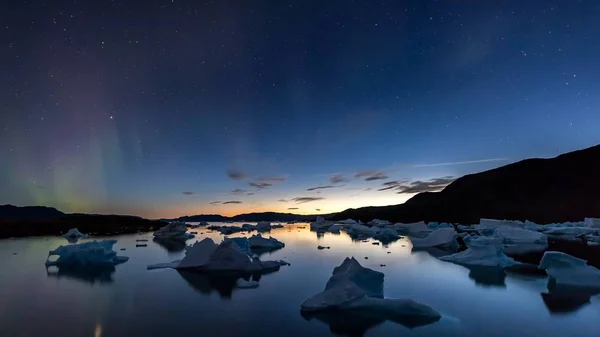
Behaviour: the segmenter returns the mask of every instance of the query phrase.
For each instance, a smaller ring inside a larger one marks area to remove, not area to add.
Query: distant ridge
[[[333,214],[317,215],[301,215],[289,213],[265,212],[260,213],[251,213],[241,214],[230,217],[212,214],[202,215],[183,216],[172,220],[191,222],[198,222],[202,221],[213,222],[224,222],[228,221],[241,222],[274,221],[281,221],[285,222],[290,221],[314,221],[317,216],[322,216],[328,219]]]
[[[342,219],[351,218],[365,221],[375,218],[401,222],[426,221],[440,221],[464,223],[476,223],[482,218],[529,220],[540,223],[580,221],[587,217],[600,217],[600,145],[585,149],[563,154],[551,159],[527,159],[491,170],[464,176],[456,180],[440,192],[424,192],[416,195],[403,204],[390,206],[349,209],[335,215],[334,219]]]

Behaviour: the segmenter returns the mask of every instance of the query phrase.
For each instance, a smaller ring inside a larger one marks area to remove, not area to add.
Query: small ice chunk
[[[449,247],[453,245],[457,246],[456,238],[457,234],[453,228],[440,228],[435,230],[431,233],[425,238],[415,238],[411,239],[413,246],[413,248],[418,249],[434,247],[441,247],[445,246]]]
[[[62,235],[62,237],[69,238],[87,238],[88,236],[89,235],[79,232],[80,231],[76,228],[71,228],[68,232]]]
[[[468,249],[464,251],[455,254],[439,257],[440,260],[446,261],[466,266],[482,266],[507,267],[518,263],[504,254],[502,243],[502,239],[485,237],[481,236],[479,237],[471,237],[468,241],[465,240]]]
[[[112,247],[118,240],[103,240],[101,241],[94,241],[78,244],[64,246],[60,246],[54,250],[49,252],[48,257],[46,262],[46,266],[61,266],[63,265],[77,267],[104,266],[120,264],[127,261],[129,257],[117,256],[117,252],[114,251]],[[59,257],[54,261],[50,261],[49,258],[55,255]]]
[[[544,254],[538,268],[545,269],[547,273],[557,286],[564,286],[589,289],[595,289],[600,291],[600,270],[592,266],[588,265],[586,260],[580,259],[562,252],[552,251],[547,251]]]
[[[258,222],[256,226],[256,230],[260,232],[270,231],[272,228],[271,223],[269,222],[261,221],[259,222]]]

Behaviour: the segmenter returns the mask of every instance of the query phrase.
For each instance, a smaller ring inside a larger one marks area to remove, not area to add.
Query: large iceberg
[[[60,266],[83,267],[98,267],[116,265],[127,261],[129,257],[117,256],[117,252],[112,249],[117,240],[103,240],[101,241],[94,241],[78,244],[64,246],[60,246],[54,250],[49,252],[46,262],[46,266]],[[51,256],[58,256],[57,260],[51,261],[50,259]]]
[[[413,326],[429,324],[438,321],[441,317],[439,313],[427,306],[408,299],[388,299],[378,298],[383,296],[383,284],[384,274],[361,266],[355,258],[346,258],[341,265],[335,268],[331,277],[327,283],[324,291],[308,299],[301,304],[301,311],[306,312],[329,312],[342,315],[348,312],[400,322],[414,321]]]
[[[587,227],[594,228],[600,230],[600,219],[598,218],[585,218],[584,221],[585,226]]]
[[[491,219],[481,218],[480,221],[479,226],[491,228],[508,227],[512,228],[519,227],[523,227],[524,223],[520,221],[516,220],[503,220]]]
[[[446,261],[466,266],[479,266],[498,267],[505,268],[517,264],[517,262],[503,253],[502,239],[479,236],[480,237],[471,237],[467,240],[465,242],[468,248],[464,251],[455,254],[439,257],[440,260]]]
[[[283,261],[262,261],[257,258],[252,258],[246,249],[240,247],[233,239],[225,240],[219,245],[215,244],[213,240],[209,238],[205,238],[191,246],[187,247],[185,255],[183,259],[174,261],[170,263],[155,264],[148,266],[148,269],[168,268],[183,269],[192,269],[200,271],[224,271],[247,272],[258,272],[270,270],[276,270],[283,265],[288,265]]]
[[[384,243],[388,243],[399,239],[400,235],[398,234],[396,230],[389,228],[384,228],[376,233],[373,237],[375,239],[380,241]]]
[[[492,234],[492,237],[500,239],[504,245],[504,251],[508,254],[522,254],[532,252],[545,251],[548,247],[548,240],[547,235],[539,232],[525,229],[518,227],[502,226],[504,227],[497,227]]]
[[[414,249],[420,249],[433,247],[452,248],[457,248],[458,244],[456,240],[457,234],[453,228],[440,228],[435,230],[431,233],[425,238],[415,238],[411,239],[412,243]]]
[[[260,232],[266,232],[271,230],[272,228],[271,224],[270,222],[260,221],[262,222],[258,222],[256,226],[256,230]]]
[[[538,268],[545,269],[550,279],[549,288],[556,287],[580,288],[600,291],[600,270],[592,266],[588,265],[586,260],[580,259],[562,252],[552,251],[547,251],[544,254]]]
[[[181,239],[185,240],[186,239],[192,238],[195,236],[192,234],[187,234],[187,226],[185,222],[174,221],[169,223],[169,224],[154,232],[154,237],[159,238]]]
[[[369,226],[380,227],[384,227],[392,224],[390,222],[386,220],[374,219],[368,223]]]
[[[88,236],[89,235],[79,232],[80,231],[76,228],[70,228],[68,232],[62,235],[62,237],[76,239],[83,238],[87,238]]]

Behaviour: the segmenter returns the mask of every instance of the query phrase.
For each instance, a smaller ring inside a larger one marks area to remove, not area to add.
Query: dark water
[[[411,253],[410,242],[403,239],[388,246],[353,241],[345,234],[327,234],[319,238],[304,225],[287,225],[283,229],[272,230],[271,235],[286,243],[285,249],[263,255],[262,259],[284,259],[292,264],[275,273],[263,276],[257,289],[230,289],[227,279],[210,278],[197,274],[165,270],[146,271],[146,265],[182,258],[184,245],[153,242],[151,234],[119,236],[114,249],[131,260],[113,269],[92,271],[85,273],[51,269],[49,275],[44,265],[48,251],[68,242],[59,237],[40,237],[20,239],[0,240],[0,337],[73,336],[116,337],[149,336],[322,336],[363,332],[367,336],[600,336],[600,298],[560,298],[546,295],[546,280],[501,274],[486,270],[470,271],[462,267],[439,261],[426,252]],[[437,323],[412,329],[397,323],[356,317],[326,317],[307,319],[300,314],[300,303],[322,290],[334,267],[340,264],[346,256],[354,256],[365,266],[385,273],[384,295],[390,298],[409,298],[431,306],[443,314],[443,318]],[[219,243],[223,236],[199,228],[197,238],[209,236]],[[149,239],[148,246],[136,248],[136,239]],[[330,250],[317,250],[318,245],[331,246]]]

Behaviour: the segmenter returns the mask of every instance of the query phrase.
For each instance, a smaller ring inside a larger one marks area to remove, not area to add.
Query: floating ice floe
[[[250,289],[257,288],[259,285],[260,284],[256,281],[252,281],[254,280],[249,281],[242,279],[238,279],[236,282],[236,287],[242,289]]]
[[[154,237],[158,238],[181,239],[186,240],[195,236],[192,234],[187,234],[187,227],[185,222],[174,221],[169,223],[169,224],[154,232]]]
[[[325,230],[331,226],[332,224],[331,222],[324,220],[324,218],[320,216],[319,215],[316,219],[316,221],[310,223],[310,229],[313,231],[321,231]]]
[[[429,324],[437,321],[441,318],[440,314],[428,306],[413,301],[409,299],[383,299],[383,286],[384,274],[364,267],[355,258],[346,258],[341,265],[335,268],[332,275],[326,285],[324,291],[308,299],[301,304],[301,311],[306,312],[316,312],[329,311],[343,316],[345,312],[351,312],[372,317],[402,322],[409,320],[419,321],[415,326]]]
[[[261,234],[257,234],[248,238],[248,242],[251,249],[253,248],[266,249],[275,249],[282,248],[286,245],[284,243],[272,237],[266,238],[262,237]]]
[[[380,241],[384,243],[388,243],[399,239],[400,235],[394,230],[390,228],[384,228],[373,235],[373,238]]]
[[[202,221],[197,225],[202,226],[209,226],[209,223],[205,221]]]
[[[568,226],[570,227],[555,227],[544,231],[544,234],[551,236],[572,236],[587,235],[596,233],[599,230],[592,228],[586,227],[580,226],[582,227],[574,227]]]
[[[68,232],[62,235],[62,237],[74,239],[85,238],[89,237],[87,236],[89,235],[79,232],[80,231],[76,228],[70,228]]]
[[[468,248],[467,250],[455,254],[439,257],[440,260],[446,261],[466,266],[479,266],[498,267],[505,268],[517,264],[519,264],[503,252],[502,239],[480,236],[478,237],[469,237],[464,240]]]
[[[549,288],[556,286],[578,288],[590,290],[596,290],[600,293],[600,270],[592,266],[588,265],[586,260],[580,259],[562,252],[552,251],[547,251],[544,254],[538,268],[545,269],[550,279]]]
[[[54,250],[50,251],[46,262],[46,266],[59,266],[82,267],[98,267],[116,265],[127,261],[129,257],[117,256],[117,252],[112,249],[117,240],[102,240],[64,246],[60,246]],[[50,259],[51,256],[58,256],[57,260],[51,261]]]
[[[528,230],[518,227],[512,227],[506,226],[504,227],[499,227],[494,230],[492,237],[501,239],[506,253],[513,254],[520,254],[538,251],[545,251],[548,247],[548,240],[547,235],[534,231]]]
[[[328,227],[327,231],[333,233],[340,233],[340,230],[343,226],[339,224],[334,224],[329,227]]]
[[[427,225],[428,229],[433,230],[444,228],[453,228],[452,224],[448,223],[429,222]]]
[[[211,238],[206,238],[201,241],[197,242],[186,248],[185,257],[181,260],[174,261],[170,263],[155,264],[148,266],[148,269],[168,268],[181,269],[194,269],[200,271],[225,271],[248,272],[259,272],[269,270],[277,270],[281,266],[289,264],[283,261],[262,261],[255,257],[251,257],[246,249],[242,248],[232,239],[225,240],[219,245],[215,244]]]
[[[454,248],[455,249],[459,246],[456,240],[457,234],[453,228],[439,228],[430,233],[426,238],[415,238],[411,239],[412,243],[414,249],[420,249],[434,247]]]
[[[272,228],[271,224],[270,222],[260,221],[262,222],[258,222],[256,226],[256,230],[260,232],[270,231]]]

